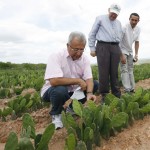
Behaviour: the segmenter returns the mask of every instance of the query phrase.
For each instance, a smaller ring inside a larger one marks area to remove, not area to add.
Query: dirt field
[[[96,147],[95,150],[149,150],[150,148],[150,116],[146,116],[143,120],[135,121],[135,123],[127,129],[120,133],[116,136],[115,137],[111,137],[108,141],[102,140],[102,146],[100,147]],[[14,131],[19,134],[20,134],[21,124],[21,118],[16,119],[18,120],[9,120],[9,118],[7,122],[0,122],[0,150],[4,150],[5,143],[10,132],[10,131]],[[51,118],[48,114],[49,110],[48,108],[43,108],[45,109],[42,109],[32,113],[31,115],[34,119],[36,124],[36,133],[42,133],[45,129],[47,125],[51,122]],[[49,144],[49,149],[56,150],[62,150],[64,149],[65,139],[67,134],[66,133],[65,129],[63,127],[63,129],[55,131],[55,133],[50,143]],[[141,81],[136,84],[136,89],[140,86],[144,88],[145,89],[150,89],[150,79],[146,79],[146,80]],[[0,100],[0,108],[4,107],[7,100]]]

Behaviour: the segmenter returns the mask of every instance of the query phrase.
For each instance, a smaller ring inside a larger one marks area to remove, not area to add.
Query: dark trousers
[[[119,88],[118,85],[118,68],[120,60],[120,56],[121,52],[120,48],[118,44],[110,43],[103,43],[97,42],[96,49],[97,60],[98,64],[99,78],[99,90],[101,95],[104,96],[108,93],[109,93],[109,83],[111,87],[111,91],[115,96],[120,97],[121,93]]]
[[[51,116],[52,115],[62,114],[60,113],[62,112],[64,103],[71,97],[73,93],[71,91],[69,94],[67,87],[68,86],[57,86],[53,87],[50,87],[45,93],[42,98],[43,100],[47,102],[51,102],[52,106],[52,108],[50,112]],[[94,81],[94,84],[93,93],[97,92],[99,85],[97,81]],[[80,100],[79,101],[83,103],[86,101],[86,97],[84,98]],[[86,91],[84,92],[86,93]],[[86,94],[84,95],[86,96]]]

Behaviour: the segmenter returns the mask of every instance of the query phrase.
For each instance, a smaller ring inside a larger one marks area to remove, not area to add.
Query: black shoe
[[[135,93],[135,90],[134,89],[129,91],[132,93]]]

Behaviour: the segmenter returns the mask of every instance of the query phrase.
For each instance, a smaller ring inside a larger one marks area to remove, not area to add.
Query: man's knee
[[[66,86],[56,86],[54,89],[55,94],[63,95],[68,93],[68,90]]]
[[[121,67],[121,71],[120,69],[121,73],[125,73],[128,72],[128,69],[126,65],[122,65]]]
[[[64,103],[64,102],[70,98],[69,93],[68,95],[68,90],[66,86],[55,86],[57,87],[52,87],[50,95],[50,100],[53,104],[54,105],[55,104],[60,105]]]
[[[51,87],[47,90],[42,98],[44,101],[50,101],[50,99],[53,99],[55,97],[61,97],[65,95],[65,94],[69,94],[68,93],[67,87],[63,86],[58,86],[54,87]]]

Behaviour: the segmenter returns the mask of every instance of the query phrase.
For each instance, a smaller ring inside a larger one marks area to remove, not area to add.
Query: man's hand
[[[138,60],[138,55],[135,55],[133,59],[134,59],[134,62],[137,62]]]
[[[84,104],[85,108],[87,106],[88,102],[88,100],[93,100],[91,101],[96,102],[96,96],[91,93],[87,93],[87,100]]]
[[[68,106],[72,103],[72,99],[68,99],[70,100],[67,100],[63,106],[64,110],[65,109],[68,107],[70,107]]]
[[[91,93],[87,93],[87,100],[91,100],[95,102],[96,100],[96,96]]]
[[[82,91],[85,91],[87,87],[86,82],[84,80],[80,79],[78,84],[81,88]]]
[[[91,51],[90,54],[93,58],[94,57],[96,56],[96,52],[95,51]]]
[[[126,58],[124,54],[122,54],[120,58],[121,60],[121,62],[122,64],[126,64]]]

